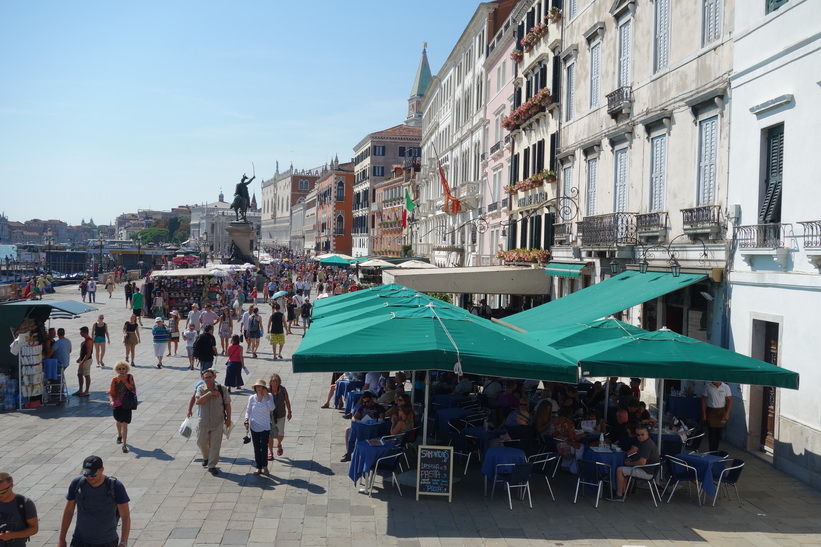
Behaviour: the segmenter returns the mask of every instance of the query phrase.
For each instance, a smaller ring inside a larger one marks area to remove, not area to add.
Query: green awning
[[[584,263],[574,263],[550,262],[545,269],[546,275],[556,277],[578,279],[581,275],[582,270],[588,265]]]
[[[584,323],[597,320],[668,293],[676,291],[706,278],[705,274],[689,274],[683,273],[677,278],[670,273],[660,272],[641,273],[633,270],[624,272],[599,283],[545,304],[505,318],[505,322],[528,331],[546,329],[573,323]]]

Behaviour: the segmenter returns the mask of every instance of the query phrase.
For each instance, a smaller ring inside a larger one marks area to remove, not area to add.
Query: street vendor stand
[[[43,403],[48,403],[50,399],[49,395],[56,394],[59,401],[63,399],[65,383],[62,369],[49,361],[44,362],[42,354],[44,338],[47,330],[46,322],[53,318],[75,318],[84,313],[98,309],[76,301],[45,301],[19,301],[0,304],[0,348],[10,348],[0,350],[0,409],[9,410],[38,407]],[[14,352],[11,351],[12,342],[16,340]]]
[[[183,269],[155,271],[151,275],[154,290],[163,290],[167,293],[168,299],[167,305],[169,310],[176,309],[185,318],[191,310],[193,304],[196,303],[202,306],[210,302],[215,309],[229,305],[230,295],[225,293],[232,288],[233,282],[224,271],[207,268],[181,268]]]

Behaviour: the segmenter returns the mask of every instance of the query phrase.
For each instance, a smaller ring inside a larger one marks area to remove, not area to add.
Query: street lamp
[[[102,275],[103,271],[103,248],[102,231],[102,227],[98,227],[98,237],[100,246],[99,261],[99,269],[98,274]]]

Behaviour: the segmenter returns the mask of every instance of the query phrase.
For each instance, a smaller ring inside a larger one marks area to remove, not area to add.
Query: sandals
[[[274,459],[273,451],[269,451],[267,457],[269,461],[273,461]]]
[[[254,471],[254,475],[260,475],[262,474],[262,470],[261,469],[257,469]]]
[[[330,405],[329,404],[325,404],[320,407],[322,409],[326,409],[330,408]]]
[[[283,449],[281,445],[279,445],[277,450],[277,454],[278,456],[282,456],[283,454]]]

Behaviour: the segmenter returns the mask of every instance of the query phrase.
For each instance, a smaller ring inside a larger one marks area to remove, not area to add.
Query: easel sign
[[[447,496],[449,503],[452,499],[453,469],[453,446],[441,446],[423,445],[418,447],[417,493],[415,500],[419,500],[420,495]]]

